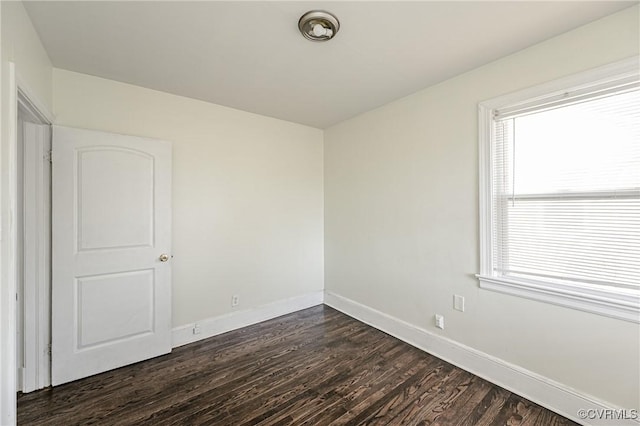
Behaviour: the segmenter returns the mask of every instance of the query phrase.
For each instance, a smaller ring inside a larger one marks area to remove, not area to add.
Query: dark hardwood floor
[[[18,425],[71,425],[75,424],[124,425],[336,425],[340,424],[413,425],[570,425],[574,423],[533,403],[325,306],[312,308],[175,349],[171,354],[57,387],[19,396],[18,403]]]

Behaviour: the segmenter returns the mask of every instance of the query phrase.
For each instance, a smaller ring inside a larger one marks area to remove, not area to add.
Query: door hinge
[[[47,346],[47,355],[51,356],[52,352],[52,346],[50,342]]]
[[[44,156],[44,160],[50,162],[48,163],[52,163],[52,150],[47,150],[49,151],[46,151]]]

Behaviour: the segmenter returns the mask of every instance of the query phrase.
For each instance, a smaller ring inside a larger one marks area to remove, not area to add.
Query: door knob
[[[159,256],[159,260],[162,262],[167,262],[169,260],[170,256],[167,254],[164,253]]]

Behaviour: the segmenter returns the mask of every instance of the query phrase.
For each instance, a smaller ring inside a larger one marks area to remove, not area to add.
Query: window
[[[480,190],[481,270],[478,276],[481,287],[640,323],[640,81],[637,57],[621,62],[496,99],[480,103]]]

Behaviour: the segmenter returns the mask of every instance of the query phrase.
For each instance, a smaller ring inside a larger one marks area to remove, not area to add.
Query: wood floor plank
[[[390,384],[389,378],[394,376],[396,380],[401,380],[398,365],[407,366],[414,364],[415,358],[412,354],[404,351],[404,343],[398,347],[405,352],[394,355],[390,354],[389,358],[385,360],[374,360],[375,364],[360,365],[359,369],[363,374],[358,375],[354,381],[352,375],[332,389],[328,387],[319,387],[320,390],[326,390],[325,397],[333,397],[333,404],[321,411],[313,413],[308,413],[297,420],[296,424],[313,424],[318,421],[318,415],[324,419],[336,424],[340,423],[342,417],[348,413],[353,414],[359,400],[365,400],[372,395],[379,393],[381,384],[386,382]],[[415,367],[426,368],[426,366],[416,365]],[[352,408],[348,412],[345,407]]]
[[[178,348],[170,354],[60,386],[18,396],[18,424],[23,425],[216,425],[231,426],[314,425],[420,425],[447,426],[452,425],[569,426],[575,423],[441,360],[325,306],[321,305]]]
[[[466,420],[473,410],[483,399],[487,395],[491,389],[493,385],[469,373],[469,379],[464,381],[457,385],[458,397],[444,410],[434,419],[433,426],[443,426],[458,425],[462,426],[466,424]]]
[[[463,420],[462,424],[468,425],[487,426],[493,424],[494,420],[499,413],[501,408],[505,403],[511,394],[505,389],[492,385],[492,387],[482,400],[476,405],[468,416]]]
[[[375,401],[371,398],[363,401],[360,405],[365,409],[352,420],[357,423],[368,423],[389,424],[403,412],[409,409],[409,406],[415,404],[418,394],[425,389],[432,388],[445,377],[455,369],[450,365],[443,365],[439,366],[429,363],[426,369],[413,373],[409,379],[400,381],[394,389],[386,392],[381,395],[379,400]],[[439,363],[439,361],[435,358],[427,360]]]
[[[496,425],[522,426],[525,421],[528,420],[534,424],[536,424],[535,420],[538,416],[540,407],[514,394],[511,394],[502,407],[492,424]]]
[[[421,389],[412,402],[412,403],[391,420],[392,423],[399,424],[414,424],[418,422],[432,423],[437,415],[442,412],[441,406],[446,405],[447,402],[454,393],[453,388],[460,376],[466,373],[462,370],[456,368],[452,366],[447,366],[443,370],[446,374],[439,375],[436,383],[431,386]]]
[[[322,378],[329,370],[327,362],[332,362],[333,358],[329,350],[324,356],[317,354],[314,358],[314,362],[308,362],[304,364],[304,371],[300,371],[291,360],[286,360],[292,366],[286,370],[279,370],[277,377],[265,376],[258,377],[252,388],[243,394],[238,394],[237,390],[233,391],[234,401],[225,405],[226,410],[233,410],[234,415],[225,415],[225,411],[219,410],[214,416],[211,409],[202,413],[212,421],[235,421],[242,425],[246,418],[251,419],[252,415],[256,415],[256,409],[262,412],[270,410],[273,405],[278,406],[287,401],[287,395],[291,398],[295,398],[296,393],[305,391],[311,384],[314,378]],[[380,340],[372,341],[372,347],[364,346],[360,349],[366,352],[374,349]],[[299,382],[300,373],[305,374],[310,380]],[[347,364],[353,361],[345,356],[339,363]],[[258,419],[251,423],[256,425]],[[323,370],[318,372],[318,368]],[[387,344],[390,342],[382,342]]]
[[[252,407],[252,403],[258,407],[265,404],[265,401],[280,389],[290,391],[292,387],[291,383],[295,381],[299,382],[300,365],[304,365],[305,375],[314,376],[309,372],[324,360],[331,360],[340,349],[339,342],[333,345],[331,350],[327,348],[323,351],[315,351],[313,361],[302,363],[299,358],[293,358],[293,354],[288,358],[280,360],[288,367],[283,367],[281,363],[273,365],[273,371],[263,367],[260,371],[252,376],[251,380],[229,389],[229,392],[219,392],[219,399],[228,396],[233,396],[232,400],[224,405],[224,411],[218,408],[223,406],[215,404],[217,400],[212,400],[213,404],[209,407],[185,407],[192,413],[182,421],[190,422],[197,416],[203,416],[208,418],[212,421],[220,420],[220,416],[225,417],[232,416],[226,411],[236,413],[239,405],[243,405],[242,415],[246,418],[246,412]],[[357,339],[363,330],[352,329],[357,333],[350,334],[341,329],[333,333],[346,336],[346,339]],[[304,351],[299,351],[296,355],[304,358],[308,357]],[[371,344],[377,344],[383,336],[376,340],[372,340]],[[348,356],[344,361],[348,363]],[[212,388],[213,393],[218,391]]]
[[[365,393],[371,385],[385,376],[398,374],[397,372],[388,365],[390,361],[403,363],[403,357],[412,357],[407,361],[412,364],[415,360],[415,355],[411,351],[407,351],[403,343],[392,351],[385,353],[382,359],[373,360],[374,363],[358,364],[357,371],[349,370],[347,379],[333,388],[320,386],[319,389],[325,392],[323,396],[332,401],[325,404],[325,410],[307,413],[303,417],[296,419],[295,424],[315,424],[314,421],[318,422],[318,417],[331,422],[345,415],[347,411],[344,407],[350,407],[356,405],[357,400],[364,397]],[[424,362],[432,362],[436,360],[427,358]],[[398,350],[408,352],[407,354],[398,353]]]
[[[324,389],[331,387],[335,388],[345,381],[349,379],[349,374],[345,373],[353,363],[361,364],[366,363],[368,358],[377,358],[377,351],[384,351],[389,347],[387,339],[383,339],[383,344],[378,344],[372,347],[361,347],[360,355],[355,358],[343,357],[339,360],[327,360],[316,367],[315,371],[310,372],[310,379],[301,384],[298,377],[293,377],[292,381],[298,382],[298,386],[302,386],[304,390],[313,389],[312,397],[308,398],[306,402],[317,400],[324,400],[322,393]],[[259,401],[263,398],[258,398],[254,399],[253,408],[259,412],[264,412],[265,408],[269,408],[268,412],[250,419],[243,424],[249,425],[250,424],[254,425],[262,423],[269,424],[269,418],[279,413],[283,404],[290,405],[290,400],[281,397],[275,400]],[[291,385],[285,384],[273,389],[279,396]],[[297,413],[295,409],[290,408],[287,415],[292,416]],[[306,406],[301,407],[306,410]]]

